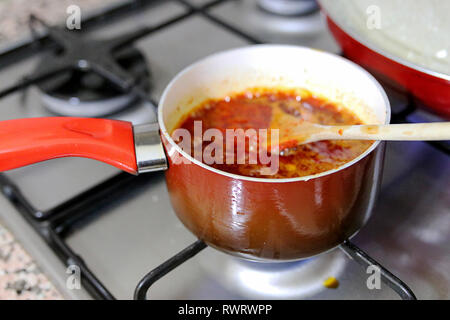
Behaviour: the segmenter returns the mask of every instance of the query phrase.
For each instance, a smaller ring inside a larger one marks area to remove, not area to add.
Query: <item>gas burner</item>
[[[258,5],[264,10],[271,13],[284,16],[297,16],[309,14],[319,9],[315,0],[259,0]]]
[[[256,299],[301,299],[311,297],[320,292],[327,289],[322,283],[330,277],[339,278],[348,260],[342,253],[336,250],[327,253],[313,258],[292,262],[277,262],[273,263],[261,262],[253,262],[236,258],[214,250],[210,250],[203,255],[199,256],[200,264],[212,277],[216,279],[225,287],[232,292],[236,292],[245,298]]]
[[[29,22],[32,34],[37,35],[37,26],[43,27],[47,30],[49,38],[53,40],[56,46],[56,51],[45,54],[42,60],[29,78],[34,80],[29,80],[18,86],[22,88],[34,82],[38,82],[43,95],[42,100],[47,107],[54,112],[65,115],[101,116],[115,112],[125,107],[138,97],[148,102],[147,94],[149,74],[147,70],[144,57],[130,46],[132,42],[148,33],[149,29],[145,27],[110,39],[92,39],[85,36],[82,32],[69,30],[48,25],[42,20],[32,15]]]
[[[272,2],[272,1],[250,0],[247,2],[243,2],[241,8],[246,16],[246,20],[241,22],[249,26],[249,30],[251,30],[260,38],[270,42],[279,42],[282,38],[282,42],[293,43],[297,44],[303,41],[308,41],[324,31],[325,27],[320,11],[312,9],[308,10],[301,14],[294,10],[288,11],[292,14],[274,14],[273,10],[268,10],[267,4]],[[298,3],[302,4],[305,2],[309,5],[315,5],[315,1],[285,1],[291,3]],[[273,1],[279,3],[279,1]]]
[[[44,106],[54,113],[65,116],[73,116],[100,117],[112,114],[129,106],[136,100],[137,96],[132,93],[124,93],[119,90],[103,77],[90,71],[73,69],[38,84],[41,94],[41,98]],[[115,52],[114,57],[118,65],[131,75],[135,81],[136,85],[146,92],[149,90],[149,82],[150,76],[144,56],[136,49],[131,47]],[[45,71],[46,66],[45,61],[50,61],[55,58],[55,53],[48,53],[42,60],[35,72],[40,73]]]

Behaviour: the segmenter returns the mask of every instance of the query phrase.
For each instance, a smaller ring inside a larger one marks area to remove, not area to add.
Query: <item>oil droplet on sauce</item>
[[[328,277],[323,283],[323,284],[326,288],[333,289],[339,288],[338,287],[339,285],[339,281],[337,279],[333,277]]]

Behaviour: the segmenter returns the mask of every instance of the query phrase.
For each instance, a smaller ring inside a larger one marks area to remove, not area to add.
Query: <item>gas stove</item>
[[[369,289],[366,284],[369,274],[345,254],[360,262],[371,258],[352,244],[357,245],[408,285],[419,299],[450,299],[449,253],[450,174],[449,149],[447,144],[414,142],[387,144],[382,190],[370,222],[350,242],[343,245],[344,251],[334,250],[304,261],[275,264],[264,264],[238,260],[208,247],[192,235],[180,222],[171,208],[163,175],[159,173],[132,176],[95,161],[75,158],[57,159],[1,174],[0,217],[20,240],[65,297],[70,298],[130,299],[134,298],[170,299],[397,299],[399,295],[383,282],[380,289]],[[129,48],[115,57],[123,71],[139,83],[137,91],[83,72],[83,68],[70,74],[48,74],[36,85],[28,85],[48,70],[54,61],[48,53],[56,48],[50,32],[39,32],[34,38],[3,48],[0,54],[0,91],[19,82],[18,90],[0,99],[0,119],[63,115],[98,116],[131,121],[135,124],[155,121],[156,107],[163,89],[174,75],[193,62],[211,53],[257,43],[286,43],[312,47],[339,54],[339,49],[329,33],[319,11],[312,9],[294,16],[270,12],[257,1],[205,0],[143,1],[122,1],[89,16],[83,23],[78,36],[84,39],[114,39],[126,35],[135,35]],[[393,122],[436,120],[433,116],[416,109],[410,97],[386,87],[393,109]],[[81,268],[81,288],[68,289],[67,282],[73,271],[70,266]],[[339,280],[339,287],[335,289],[326,288],[322,282],[330,276]],[[401,290],[406,288],[393,279],[386,282]]]

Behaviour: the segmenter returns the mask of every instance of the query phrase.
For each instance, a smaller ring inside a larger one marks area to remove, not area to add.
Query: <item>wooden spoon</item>
[[[295,147],[297,145],[324,140],[375,140],[398,141],[420,141],[443,140],[450,140],[450,122],[421,123],[411,124],[368,125],[321,125],[296,119],[296,122],[288,121],[290,122],[275,126],[272,123],[271,128],[279,128],[279,140],[278,142],[279,150]],[[266,144],[268,148],[272,147],[270,139]]]

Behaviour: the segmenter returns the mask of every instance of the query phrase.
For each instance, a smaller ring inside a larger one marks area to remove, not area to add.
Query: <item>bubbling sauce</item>
[[[177,128],[187,129],[193,138],[194,134],[194,121],[202,121],[202,131],[212,128],[218,129],[223,132],[227,129],[270,129],[273,116],[281,111],[299,119],[299,121],[306,121],[326,125],[355,125],[364,123],[355,114],[330,102],[314,96],[310,91],[303,90],[294,92],[265,89],[259,89],[220,99],[210,99],[195,108],[181,120]],[[267,175],[264,169],[270,165],[261,163],[251,164],[247,161],[243,164],[226,164],[224,160],[222,164],[213,163],[209,165],[220,170],[239,175],[261,178],[291,178],[312,175],[334,169],[359,156],[373,143],[372,141],[326,140],[298,146],[280,154],[278,171],[274,174]],[[191,155],[194,156],[194,147],[195,141],[192,141]],[[203,151],[210,142],[202,141]]]

